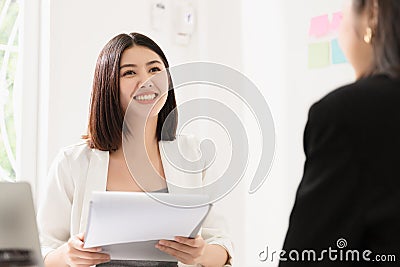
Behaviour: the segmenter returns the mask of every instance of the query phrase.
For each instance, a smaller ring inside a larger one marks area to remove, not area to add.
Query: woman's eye
[[[131,70],[127,70],[129,71],[124,72],[122,76],[132,75],[137,74],[133,71]]]
[[[150,72],[158,72],[162,70],[158,67],[154,67],[150,69]]]

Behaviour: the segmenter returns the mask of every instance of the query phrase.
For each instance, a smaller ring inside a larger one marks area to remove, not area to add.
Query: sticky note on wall
[[[339,39],[335,39],[331,41],[332,62],[332,64],[337,64],[346,63],[347,61],[347,60],[344,54],[339,45],[338,40]]]
[[[329,19],[327,14],[325,15],[324,15],[312,18],[311,20],[309,32],[309,35],[315,37],[321,37],[329,33],[330,31],[330,27],[331,27]]]
[[[330,25],[330,31],[334,32],[339,30],[340,25],[343,17],[342,12],[335,12],[337,13],[333,13],[332,20],[332,21]]]
[[[318,43],[315,43],[309,44],[308,49],[308,66],[310,69],[321,68],[325,67],[330,65],[330,42],[322,42]]]

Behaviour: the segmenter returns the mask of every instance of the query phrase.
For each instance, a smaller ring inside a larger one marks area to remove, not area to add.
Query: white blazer
[[[45,195],[41,198],[38,213],[38,225],[43,256],[62,245],[72,236],[85,231],[90,199],[92,191],[106,191],[109,157],[109,152],[89,148],[85,142],[63,148],[54,160],[49,172]],[[170,184],[178,185],[184,187],[196,187],[203,184],[206,172],[189,174],[180,171],[166,159],[165,151],[171,146],[175,146],[179,142],[180,152],[188,159],[195,159],[200,157],[200,153],[198,140],[192,136],[180,136],[174,141],[159,141],[160,153],[169,192],[178,193],[176,187],[168,186]],[[223,217],[212,211],[202,225],[201,235],[208,244],[217,244],[222,246],[228,251],[230,259],[230,267],[232,263],[233,246],[225,231],[225,225]],[[179,263],[178,266],[194,266]]]

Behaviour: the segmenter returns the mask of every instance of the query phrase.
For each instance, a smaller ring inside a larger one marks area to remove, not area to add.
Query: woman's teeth
[[[137,96],[133,98],[140,101],[153,100],[155,98],[156,98],[157,95],[154,92],[153,94],[143,95]]]

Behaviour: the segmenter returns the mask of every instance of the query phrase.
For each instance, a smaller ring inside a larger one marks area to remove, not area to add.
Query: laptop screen
[[[27,183],[12,183],[0,182],[0,267],[15,266],[35,266],[39,267],[43,266],[39,242],[35,213],[30,185]]]

